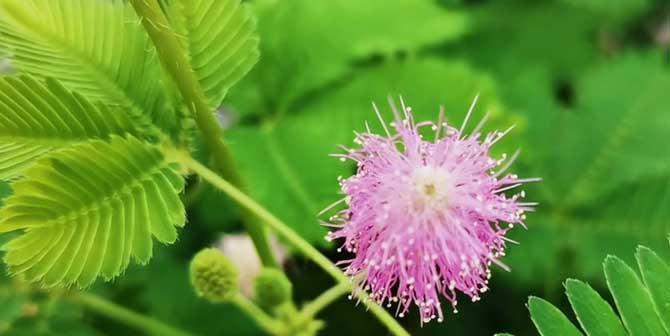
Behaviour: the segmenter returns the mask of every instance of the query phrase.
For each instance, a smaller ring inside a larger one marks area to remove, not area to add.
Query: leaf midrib
[[[318,211],[318,207],[316,203],[309,194],[295,173],[294,170],[285,159],[285,155],[283,155],[274,137],[274,126],[263,127],[264,138],[265,138],[264,144],[269,154],[271,162],[276,166],[279,173],[284,179],[290,189],[304,209],[308,211],[311,214],[316,214]]]
[[[0,143],[16,143],[40,145],[51,147],[63,147],[93,139],[105,139],[105,137],[97,135],[92,135],[88,137],[78,137],[74,136],[70,137],[65,137],[61,135],[50,135],[44,134],[28,135],[6,134],[0,134]]]

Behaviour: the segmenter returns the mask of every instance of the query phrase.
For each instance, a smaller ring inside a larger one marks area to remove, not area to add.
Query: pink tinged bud
[[[354,142],[361,147],[334,156],[357,163],[357,173],[346,179],[338,179],[345,198],[324,210],[325,213],[345,203],[348,207],[331,217],[325,225],[333,229],[327,236],[327,240],[344,239],[339,250],[355,254],[352,258],[340,261],[348,275],[380,305],[397,305],[396,315],[404,317],[414,303],[419,309],[422,323],[436,319],[441,322],[444,318],[440,302],[441,297],[449,301],[456,313],[456,292],[465,293],[474,303],[489,289],[490,265],[495,264],[508,269],[499,259],[504,256],[507,242],[514,242],[504,237],[515,223],[524,226],[525,212],[534,210],[535,203],[519,201],[526,195],[522,192],[510,194],[524,183],[536,181],[540,179],[522,179],[505,172],[517,156],[492,158],[489,149],[510,130],[481,135],[482,120],[471,135],[463,134],[476,102],[476,98],[461,127],[457,129],[447,124],[441,110],[438,122],[415,123],[410,108],[402,104],[402,113],[397,111],[392,100],[390,105],[394,110],[394,121],[387,126],[377,108],[372,104],[386,134],[374,134],[369,130],[357,135]],[[434,140],[424,140],[418,130],[423,127],[430,127],[435,133]]]
[[[253,286],[254,280],[262,269],[262,265],[258,257],[251,238],[245,233],[237,234],[223,234],[215,246],[237,267],[239,275],[239,287],[243,295],[249,298],[253,298],[254,294]],[[287,252],[275,237],[271,235],[270,240],[270,246],[273,254],[281,265],[287,260]]]

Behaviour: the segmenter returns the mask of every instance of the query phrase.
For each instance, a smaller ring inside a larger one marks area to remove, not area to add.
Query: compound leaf
[[[185,210],[178,196],[184,187],[184,180],[158,149],[131,136],[124,138],[112,136],[109,142],[93,140],[55,152],[42,158],[25,171],[25,177],[12,184],[14,194],[7,199],[5,205],[0,211],[0,232],[21,231],[22,235],[13,239],[2,247],[6,252],[4,259],[11,274],[22,274],[27,281],[39,281],[46,286],[77,284],[81,287],[88,286],[99,276],[110,279],[120,274],[133,258],[140,263],[147,263],[152,255],[152,236],[162,243],[173,243],[177,237],[175,226],[180,227],[185,224]]]

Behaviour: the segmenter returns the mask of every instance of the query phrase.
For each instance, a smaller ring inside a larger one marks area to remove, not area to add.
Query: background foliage
[[[477,304],[463,303],[458,315],[448,317],[445,323],[419,327],[417,315],[403,321],[413,335],[450,334],[490,335],[501,330],[520,335],[536,333],[524,304],[528,295],[542,296],[562,308],[569,307],[560,280],[568,277],[586,280],[610,302],[601,273],[606,254],[615,254],[634,265],[633,249],[640,243],[651,247],[667,261],[670,254],[667,243],[670,226],[670,96],[670,58],[670,6],[663,0],[588,1],[584,0],[524,0],[358,1],[259,0],[250,2],[258,18],[261,58],[250,74],[230,90],[218,118],[228,127],[226,136],[252,195],[313,243],[330,252],[333,248],[322,239],[326,231],[318,225],[314,214],[337,198],[337,176],[350,174],[353,168],[327,156],[340,144],[350,144],[354,133],[373,119],[371,100],[383,107],[387,94],[402,94],[420,119],[436,119],[439,104],[445,105],[449,122],[460,123],[474,95],[481,95],[476,117],[492,112],[488,130],[516,124],[515,132],[496,150],[510,152],[520,147],[522,154],[516,168],[520,175],[544,177],[544,182],[530,187],[527,198],[541,202],[537,212],[528,216],[529,230],[516,229],[511,236],[522,244],[511,248],[505,261],[514,271],[494,273],[491,291]],[[216,243],[222,233],[239,231],[242,225],[226,198],[206,187],[189,199],[187,227],[173,246],[154,245],[154,258],[147,267],[132,266],[111,284],[96,283],[94,290],[120,303],[202,335],[252,335],[258,333],[252,323],[230,306],[213,306],[195,297],[187,280],[187,262],[202,247]],[[0,331],[13,335],[55,334],[110,335],[133,333],[116,324],[85,313],[63,300],[0,278]],[[166,102],[154,80],[156,60],[148,56],[142,63],[109,69],[122,77],[141,66],[147,69],[143,76],[128,78],[123,92],[111,92],[80,80],[94,77],[72,59],[66,65],[72,79],[62,83],[123,106],[155,106]],[[383,328],[362,309],[343,299],[324,312],[324,335],[355,334],[383,334]],[[315,296],[332,282],[311,264],[295,256],[286,263],[299,302]],[[158,124],[170,129],[179,121],[178,110],[140,120],[133,125]],[[30,73],[42,71],[41,63],[29,58],[12,66],[25,68]],[[126,40],[136,41],[132,50],[145,50],[147,41],[131,30]],[[89,26],[104,25],[86,21],[73,13],[71,22]],[[89,43],[90,38],[67,36],[74,43]],[[53,48],[53,40],[45,40],[41,48]],[[11,192],[3,185],[0,194]],[[118,120],[119,129],[128,121]]]

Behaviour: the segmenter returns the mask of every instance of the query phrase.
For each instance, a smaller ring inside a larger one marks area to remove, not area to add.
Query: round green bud
[[[232,262],[217,249],[213,248],[208,248],[202,250],[195,255],[191,261],[190,266],[190,273],[191,283],[198,295],[209,301],[217,303],[230,300],[238,290],[238,272]]]
[[[292,295],[292,284],[281,270],[270,268],[265,268],[259,273],[254,282],[254,289],[256,301],[264,307],[275,307],[291,299]]]

